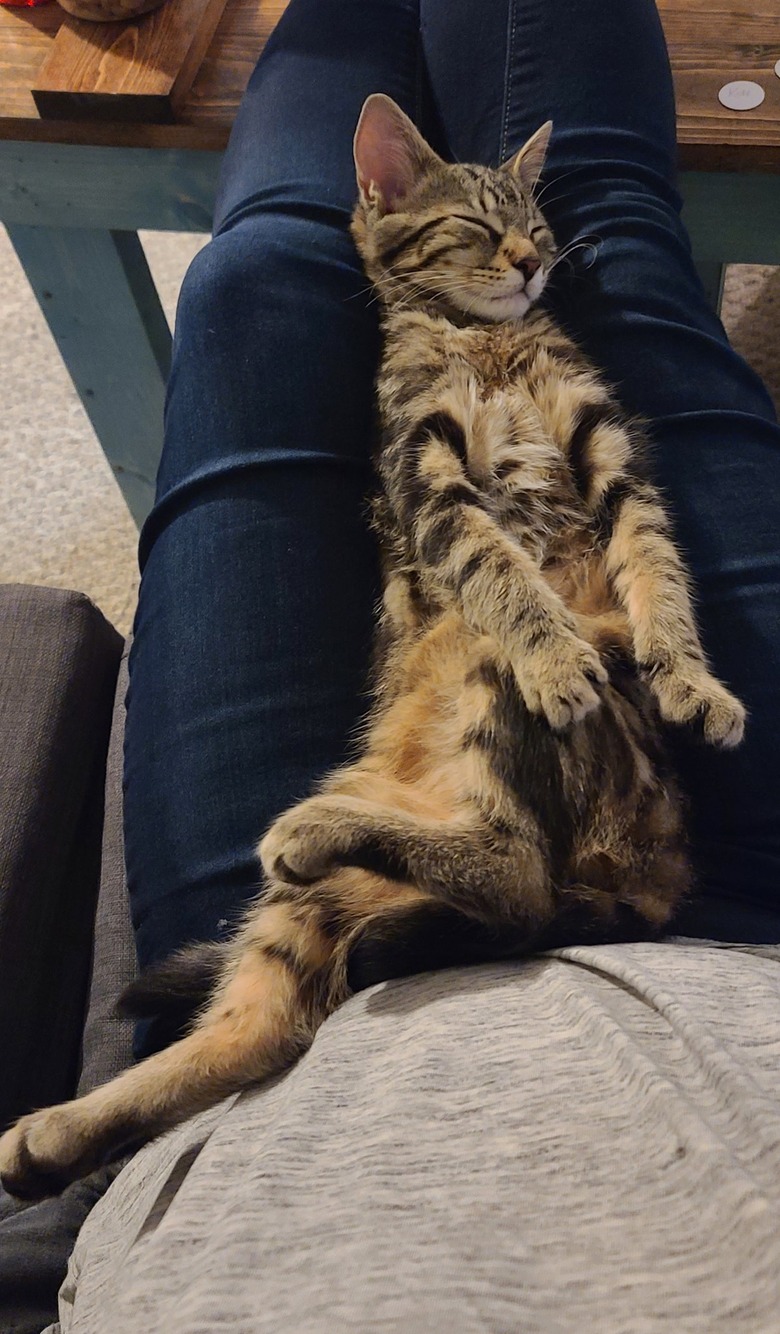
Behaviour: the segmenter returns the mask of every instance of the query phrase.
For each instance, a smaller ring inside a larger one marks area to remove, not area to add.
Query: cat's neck
[[[397,336],[413,327],[420,331],[427,327],[439,333],[445,332],[449,329],[476,335],[482,335],[487,339],[497,338],[503,341],[514,336],[521,342],[551,331],[555,327],[552,317],[541,306],[534,306],[519,320],[490,321],[455,310],[444,311],[433,304],[427,305],[421,304],[412,307],[400,305],[382,307],[381,325],[386,336]]]

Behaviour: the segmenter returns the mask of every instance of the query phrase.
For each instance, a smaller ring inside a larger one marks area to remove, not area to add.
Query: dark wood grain
[[[780,81],[772,70],[780,54],[780,0],[679,0],[657,0],[668,42],[677,98],[680,164],[686,169],[780,171]],[[172,123],[120,124],[43,120],[38,113],[30,91],[65,14],[53,5],[27,11],[0,7],[0,137],[64,142],[221,150],[225,145],[242,93],[266,40],[286,6],[287,0],[228,0],[215,33],[190,88]],[[737,78],[753,78],[767,90],[764,104],[752,112],[730,112],[717,101],[721,85]]]
[[[209,46],[227,0],[166,0],[162,7],[135,20],[107,23],[95,23],[66,17],[33,84],[32,95],[40,116],[64,119],[97,118],[104,120],[173,121],[182,107]]]

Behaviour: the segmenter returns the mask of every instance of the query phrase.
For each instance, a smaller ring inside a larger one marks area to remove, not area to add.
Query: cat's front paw
[[[529,712],[544,714],[552,728],[559,731],[580,720],[601,704],[597,687],[604,685],[609,676],[597,650],[574,634],[566,631],[533,652],[521,657],[513,663],[517,683]]]
[[[259,844],[258,853],[264,870],[269,877],[294,885],[305,885],[322,878],[332,869],[338,849],[338,840],[334,838],[333,814],[327,804],[318,798],[312,798],[292,808],[277,819]]]
[[[69,1184],[97,1167],[102,1160],[102,1152],[97,1152],[95,1144],[86,1133],[81,1114],[74,1110],[75,1104],[63,1104],[24,1116],[0,1137],[0,1182],[8,1193],[24,1200],[37,1200],[60,1193]]]
[[[650,673],[649,683],[657,699],[663,720],[681,725],[693,725],[700,729],[705,741],[712,745],[728,749],[736,747],[743,739],[746,717],[746,711],[742,703],[707,671],[705,667],[693,662]]]

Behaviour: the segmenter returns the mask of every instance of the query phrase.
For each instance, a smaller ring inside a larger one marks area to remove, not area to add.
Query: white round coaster
[[[725,85],[719,90],[718,98],[722,105],[733,110],[746,110],[753,109],[760,105],[765,99],[765,91],[760,85],[752,81],[738,80]]]
[[[774,71],[777,76],[780,77],[780,60],[778,60],[774,67]]]

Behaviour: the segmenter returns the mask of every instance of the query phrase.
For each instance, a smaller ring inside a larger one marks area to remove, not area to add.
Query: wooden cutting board
[[[98,23],[66,17],[34,82],[31,92],[40,116],[54,119],[164,122],[174,120],[190,89],[228,0],[166,0],[161,8],[133,20]]]

